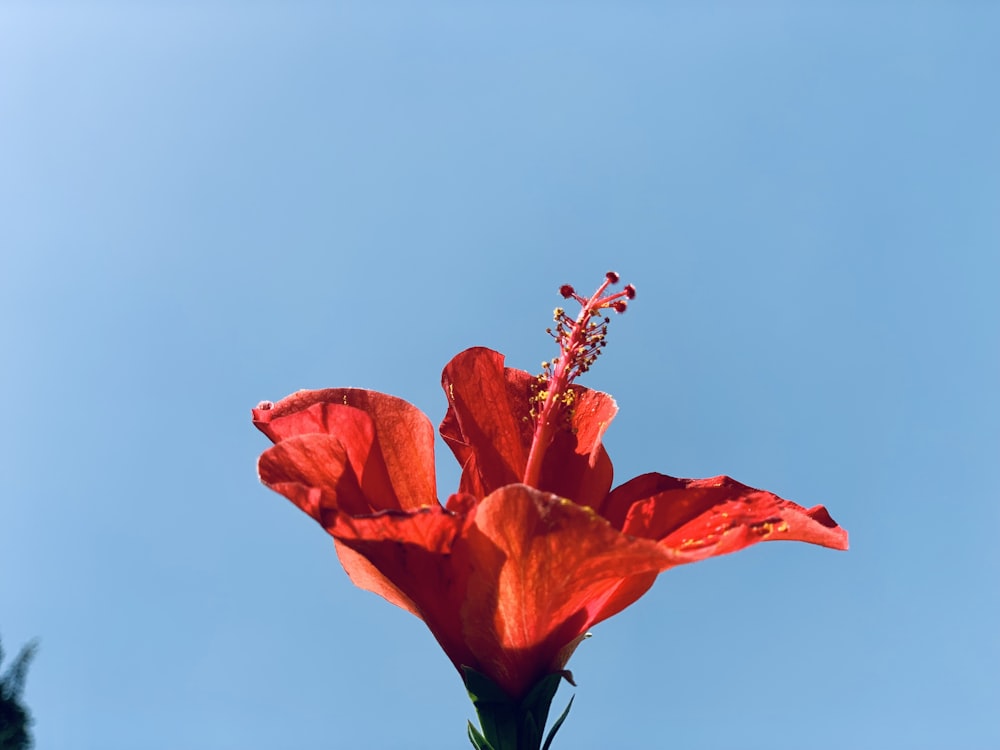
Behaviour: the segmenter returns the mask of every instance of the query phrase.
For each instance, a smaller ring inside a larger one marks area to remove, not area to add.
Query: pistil
[[[608,288],[620,281],[617,273],[609,270],[604,281],[589,299],[577,294],[572,286],[565,284],[560,289],[560,294],[567,299],[572,299],[581,305],[581,310],[574,320],[562,307],[554,311],[555,329],[546,329],[560,347],[560,357],[543,364],[543,372],[538,378],[538,388],[534,396],[532,415],[535,419],[535,429],[523,481],[526,485],[538,487],[545,452],[551,444],[560,422],[572,408],[574,394],[569,388],[576,378],[590,369],[606,344],[606,331],[610,319],[602,314],[609,308],[622,314],[636,294],[634,285],[626,285],[621,292],[607,294]]]

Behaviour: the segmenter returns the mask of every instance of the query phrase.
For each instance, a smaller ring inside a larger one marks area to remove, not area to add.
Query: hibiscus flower
[[[576,318],[557,308],[552,335],[560,346],[560,357],[544,364],[541,376],[505,366],[503,354],[482,347],[462,351],[445,366],[442,381],[449,405],[439,431],[463,469],[458,489],[441,505],[436,491],[433,429],[429,418],[404,400],[374,391],[351,388],[300,391],[276,403],[264,402],[252,411],[254,424],[275,444],[259,457],[260,480],[304,510],[333,537],[340,561],[354,583],[421,617],[458,670],[483,675],[516,703],[549,676],[561,673],[578,641],[595,625],[635,602],[667,568],[742,549],[760,541],[795,540],[846,550],[847,536],[821,505],[808,509],[725,476],[685,480],[657,473],[643,474],[613,488],[613,465],[601,441],[618,408],[611,397],[573,382],[594,363],[604,346],[609,310],[623,312],[636,291],[607,292],[618,276],[611,272],[594,295],[584,299],[567,285],[560,292],[582,306]]]

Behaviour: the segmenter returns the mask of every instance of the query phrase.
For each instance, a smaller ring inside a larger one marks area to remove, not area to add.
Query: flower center
[[[636,288],[628,283],[621,292],[608,293],[608,288],[619,282],[619,275],[610,270],[597,291],[588,299],[577,294],[571,285],[563,285],[559,292],[565,299],[572,299],[582,306],[575,320],[561,307],[554,310],[555,327],[546,330],[556,341],[561,352],[558,357],[542,364],[543,372],[537,377],[530,415],[535,419],[535,429],[523,481],[528,486],[537,486],[541,473],[542,461],[561,420],[572,415],[574,394],[569,387],[577,377],[590,369],[606,344],[607,327],[610,319],[603,314],[608,308],[622,314],[627,308],[627,300],[635,298]]]

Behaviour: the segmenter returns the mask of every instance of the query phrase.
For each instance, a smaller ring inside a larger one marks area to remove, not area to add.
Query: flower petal
[[[284,440],[265,451],[258,460],[258,472],[262,483],[286,497],[324,526],[331,522],[329,516],[340,511],[351,513],[370,513],[375,510],[359,486],[356,476],[350,467],[346,449],[336,437],[320,434],[306,434]]]
[[[544,675],[562,667],[560,652],[591,626],[634,601],[645,592],[657,572],[677,563],[669,550],[649,541],[624,536],[591,510],[563,498],[522,485],[511,485],[497,490],[479,503],[474,522],[465,539],[471,561],[472,575],[463,614],[466,641],[480,663],[476,667],[517,698]]]
[[[547,451],[538,488],[598,510],[611,488],[613,477],[612,463],[601,441],[607,428],[617,412],[617,404],[609,394],[573,385],[574,400],[568,426],[558,430]]]
[[[460,491],[483,497],[494,489],[520,481],[525,469],[530,441],[529,408],[526,399],[512,399],[504,373],[503,354],[481,347],[466,350],[455,356],[443,370],[442,385],[448,398],[449,407],[439,431],[463,467]],[[529,431],[525,440],[524,429]]]
[[[259,474],[263,483],[289,499],[329,531],[345,524],[339,517],[355,514],[370,514],[375,510],[359,486],[355,475],[349,466],[346,452],[337,438],[323,434],[305,434],[285,439],[263,453],[259,461]],[[359,587],[376,593],[419,617],[420,613],[411,600],[359,553],[335,539],[338,557],[353,582]]]
[[[402,399],[373,391],[347,388],[300,391],[271,406],[254,410],[254,424],[276,444],[299,435],[322,434],[334,436],[340,441],[361,487],[375,508],[415,508],[432,502],[436,497],[433,448],[433,426],[423,413]]]
[[[659,474],[645,474],[612,491],[605,509],[608,520],[626,534],[656,540],[662,545],[680,554],[686,563],[739,550],[758,542],[779,540],[802,541],[841,550],[848,547],[847,532],[838,526],[823,506],[806,509],[769,492],[755,489],[724,476],[701,479],[681,479]]]
[[[410,598],[382,573],[363,555],[334,538],[337,554],[342,566],[347,573],[351,581],[359,588],[375,593],[395,605],[422,619],[420,611]]]
[[[438,506],[409,511],[386,511],[366,517],[339,516],[329,530],[337,540],[342,563],[355,583],[414,613],[423,620],[457,668],[476,664],[476,658],[464,641],[459,614],[469,586],[469,567],[462,553],[456,550],[456,542],[474,509],[469,503],[464,509],[467,513],[452,513]]]
[[[442,383],[449,400],[449,408],[439,430],[463,468],[461,491],[482,497],[503,486],[522,481],[534,433],[534,423],[530,416],[535,377],[526,371],[504,367],[504,355],[486,348],[472,348],[454,357],[443,372]],[[604,432],[618,410],[614,399],[607,394],[572,385],[573,402],[546,451],[538,488],[584,505],[597,507],[607,494],[612,482],[612,464],[601,442]]]

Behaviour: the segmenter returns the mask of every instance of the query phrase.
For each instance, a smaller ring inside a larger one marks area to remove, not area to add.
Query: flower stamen
[[[543,372],[536,380],[532,401],[531,415],[535,420],[535,429],[524,476],[524,485],[537,486],[541,473],[542,459],[554,436],[559,419],[564,415],[572,416],[574,396],[569,387],[577,377],[588,371],[598,358],[606,344],[607,326],[611,320],[602,313],[609,309],[621,314],[627,309],[628,301],[635,298],[636,288],[628,283],[621,292],[607,293],[609,287],[619,282],[620,276],[609,270],[604,281],[589,299],[577,294],[571,285],[563,284],[558,292],[566,299],[572,299],[582,306],[579,314],[573,319],[561,306],[555,309],[553,315],[555,327],[546,329],[560,347],[560,357],[543,363]]]

